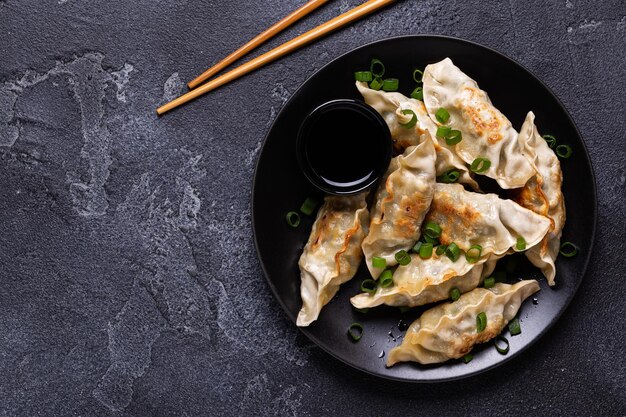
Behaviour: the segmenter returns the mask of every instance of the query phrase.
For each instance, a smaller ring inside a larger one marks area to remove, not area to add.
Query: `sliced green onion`
[[[431,243],[423,243],[420,248],[419,253],[420,258],[424,259],[428,259],[432,256],[433,248],[433,244]]]
[[[362,282],[360,286],[361,291],[371,294],[375,293],[377,288],[377,282],[371,279],[367,279],[363,281]]]
[[[572,148],[568,145],[558,145],[555,150],[557,155],[560,157],[565,159],[570,157],[571,156],[573,152]]]
[[[439,178],[440,181],[444,183],[455,183],[460,177],[460,175],[459,171],[454,170],[450,170],[440,177]]]
[[[379,278],[379,283],[380,287],[385,288],[389,287],[393,285],[393,273],[391,270],[387,269],[388,270],[383,271]]]
[[[362,338],[364,331],[363,326],[358,323],[354,323],[349,326],[347,333],[352,340],[353,342],[357,342]]]
[[[423,73],[424,72],[418,69],[415,69],[413,72],[413,77],[414,81],[418,83],[422,83]]]
[[[417,117],[415,113],[412,110],[408,109],[404,109],[400,111],[405,115],[412,115],[411,119],[408,122],[404,123],[399,122],[399,124],[405,128],[410,129],[414,127],[416,125],[417,121]]]
[[[449,295],[452,301],[456,301],[460,298],[461,294],[460,290],[456,287],[454,287],[450,289]]]
[[[306,198],[304,202],[302,204],[300,208],[300,211],[304,214],[308,216],[312,215],[316,208],[318,204],[318,202],[314,199],[310,198]]]
[[[460,249],[456,243],[452,242],[446,247],[445,252],[446,256],[455,263],[457,261],[460,255]]]
[[[451,130],[447,136],[445,138],[446,143],[448,146],[452,146],[457,144],[462,141],[462,135],[461,131],[457,130]]]
[[[477,333],[484,331],[487,325],[487,317],[485,313],[481,312],[476,316]]]
[[[423,101],[423,87],[419,86],[415,88],[411,94],[411,97],[417,100]]]
[[[465,255],[466,259],[469,263],[476,263],[480,257],[482,252],[482,246],[477,244],[473,244],[475,245],[471,245]]]
[[[561,245],[559,253],[563,256],[569,258],[573,257],[577,255],[579,250],[577,246],[570,242],[565,241],[562,245]]]
[[[443,255],[445,253],[446,245],[438,245],[436,249],[436,254],[439,256]]]
[[[441,236],[442,230],[440,226],[440,225],[435,222],[429,221],[425,226],[424,230],[424,234],[429,237],[434,238],[438,238]]]
[[[369,86],[372,90],[376,90],[377,91],[381,89],[383,85],[383,81],[382,78],[378,77],[377,77],[373,80],[371,81]]]
[[[354,73],[355,80],[361,82],[369,82],[373,80],[373,76],[372,72],[368,71],[358,71]]]
[[[496,282],[505,282],[507,277],[506,273],[503,271],[496,271],[493,275],[495,279]]]
[[[556,139],[554,136],[550,135],[543,135],[543,138],[547,143],[550,148],[554,148],[554,147],[556,144]]]
[[[404,250],[400,250],[394,255],[395,259],[400,265],[405,266],[409,264],[411,262],[411,258],[409,254]]]
[[[368,313],[369,309],[370,308],[355,308],[356,311],[362,314],[364,314]]]
[[[489,289],[487,288],[492,288],[495,284],[495,278],[493,277],[489,277],[484,280],[484,288]]]
[[[385,258],[377,257],[373,257],[372,260],[372,266],[375,268],[385,268],[386,266],[386,260]]]
[[[440,244],[438,238],[433,238],[429,236],[425,235],[423,235],[422,238],[424,241],[424,242],[433,244],[433,246]]]
[[[444,124],[449,120],[450,116],[449,112],[444,108],[440,108],[436,111],[435,116],[435,118],[439,123]]]
[[[503,336],[502,335],[498,335],[494,340],[494,345],[499,353],[505,355],[509,352],[509,343],[507,339]],[[502,347],[501,346],[503,342],[506,346]]]
[[[521,326],[519,320],[515,317],[508,325],[509,330],[511,335],[514,336],[521,334]]]
[[[437,137],[444,138],[453,130],[449,127],[447,126],[440,126],[437,128],[436,135]]]
[[[381,60],[375,58],[371,60],[370,67],[370,71],[373,75],[373,76],[378,78],[383,76],[385,72],[385,67]]]
[[[413,246],[412,251],[415,253],[419,253],[420,248],[423,243],[424,242],[419,241]]]
[[[300,224],[300,217],[298,213],[294,211],[291,211],[286,214],[286,220],[289,226],[295,228]]]
[[[397,91],[399,87],[399,80],[395,78],[387,78],[389,79],[384,79],[382,88],[384,92],[385,91],[390,92]]]
[[[519,251],[523,251],[526,249],[526,245],[527,245],[525,240],[524,237],[520,236],[517,238],[516,245],[516,249]]]
[[[490,168],[491,164],[490,159],[480,157],[475,159],[472,163],[470,167],[470,170],[475,173],[482,173],[486,171]]]
[[[466,364],[472,361],[473,359],[473,355],[471,354],[467,354],[462,357],[462,361]]]

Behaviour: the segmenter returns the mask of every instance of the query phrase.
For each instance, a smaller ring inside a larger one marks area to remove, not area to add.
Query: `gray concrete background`
[[[580,0],[491,2],[442,0],[404,1],[215,92],[167,117],[157,119],[153,109],[183,91],[185,82],[296,7],[301,1],[171,1],[0,0],[0,415],[91,416],[154,415],[626,415],[623,243],[625,239],[626,2]],[[420,33],[452,35],[478,42],[511,56],[541,78],[564,103],[578,125],[590,151],[598,181],[599,231],[589,271],[577,295],[557,325],[517,360],[487,374],[458,382],[432,385],[405,385],[369,377],[337,362],[300,335],[271,296],[255,254],[250,221],[251,178],[262,141],[276,115],[298,85],[328,61],[362,44],[391,36]],[[264,47],[274,46],[360,2],[335,0]]]

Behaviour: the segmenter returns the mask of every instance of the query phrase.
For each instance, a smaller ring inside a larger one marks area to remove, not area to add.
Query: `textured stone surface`
[[[405,0],[295,54],[227,86],[169,116],[157,120],[153,109],[183,91],[185,82],[302,3],[285,1],[171,1],[0,0],[0,415],[385,415],[441,414],[450,415],[626,415],[626,365],[622,255],[625,238],[626,197],[626,4],[621,0],[512,1],[508,2]],[[598,235],[589,271],[574,301],[554,328],[520,358],[492,372],[459,382],[430,385],[407,385],[380,380],[348,368],[311,345],[287,319],[270,294],[254,252],[250,220],[252,174],[262,140],[278,111],[305,79],[331,59],[359,45],[390,36],[418,33],[450,34],[484,44],[515,58],[547,83],[571,112],[588,146],[596,170],[599,202]],[[269,43],[274,46],[357,4],[356,0],[332,2]]]

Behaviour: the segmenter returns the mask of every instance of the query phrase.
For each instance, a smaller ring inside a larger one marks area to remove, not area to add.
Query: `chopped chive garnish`
[[[572,148],[568,145],[558,145],[555,150],[557,155],[562,158],[566,159],[570,157],[571,156],[573,152]]]
[[[418,69],[415,69],[413,72],[413,77],[414,81],[418,83],[422,83],[423,73],[424,72]]]
[[[409,254],[404,250],[400,250],[394,255],[395,259],[398,263],[399,264],[403,266],[407,265],[411,262],[411,258]]]
[[[515,317],[508,325],[509,330],[511,335],[513,336],[518,335],[521,333],[521,328],[519,320]]]
[[[411,97],[417,100],[423,101],[423,87],[419,86],[415,88],[411,94]]]
[[[370,67],[370,71],[373,75],[375,77],[379,78],[383,76],[385,72],[385,67],[381,60],[375,58],[371,60]]]
[[[476,316],[477,333],[484,331],[487,325],[487,317],[485,313],[481,312]]]
[[[422,238],[424,242],[433,244],[433,246],[440,244],[438,238],[433,238],[424,234],[422,237]]]
[[[475,173],[482,173],[486,171],[490,168],[491,164],[490,159],[480,157],[475,159],[472,163],[470,167],[470,170]]]
[[[563,256],[569,258],[576,256],[578,253],[578,247],[572,243],[567,241],[562,244],[561,245],[559,253]]]
[[[371,72],[369,71],[358,71],[354,73],[355,80],[361,82],[369,82],[373,80],[373,76]]]
[[[492,288],[495,284],[495,278],[493,277],[489,277],[484,280],[484,288],[489,289],[487,288]]]
[[[383,85],[383,81],[382,78],[378,77],[377,77],[373,80],[371,81],[369,86],[372,90],[376,90],[377,91],[381,89]]]
[[[475,245],[471,245],[465,255],[466,259],[469,263],[476,263],[480,257],[482,252],[482,246],[477,244],[473,244]]]
[[[494,345],[499,353],[505,355],[509,352],[509,343],[507,339],[503,336],[502,335],[498,335],[494,340]]]
[[[472,361],[473,359],[473,355],[471,354],[467,354],[462,357],[462,361],[466,364]]]
[[[497,271],[493,274],[493,278],[494,276],[496,282],[505,282],[507,277],[506,273],[503,271]]]
[[[438,238],[441,236],[442,230],[440,226],[435,222],[429,221],[426,225],[424,229],[424,235],[425,235],[432,238]]]
[[[455,183],[460,177],[460,175],[459,171],[454,170],[450,170],[440,177],[439,178],[440,181],[444,183]]]
[[[457,130],[451,130],[445,137],[446,144],[449,146],[452,146],[457,144],[462,141],[462,135],[461,131]]]
[[[452,130],[450,127],[446,126],[440,126],[437,128],[436,135],[436,136],[441,138],[445,138],[449,135]]]
[[[460,249],[456,243],[452,242],[446,247],[445,252],[446,255],[451,261],[456,262],[458,259],[460,255]]]
[[[387,78],[389,79],[384,79],[382,88],[384,92],[385,91],[390,92],[397,91],[399,87],[399,80],[395,78]]]
[[[423,243],[420,248],[419,253],[420,258],[424,259],[428,259],[432,256],[433,248],[433,244],[431,243]]]
[[[415,253],[419,253],[419,251],[423,242],[419,241],[413,246],[412,251]]]
[[[436,249],[436,254],[439,256],[443,255],[445,253],[446,245],[438,245]]]
[[[554,147],[556,144],[556,139],[554,136],[550,135],[543,135],[543,138],[547,143],[550,148],[554,148]]]
[[[417,117],[415,113],[412,110],[408,109],[404,109],[400,111],[405,115],[412,115],[411,119],[409,121],[405,123],[399,122],[399,124],[405,128],[410,129],[414,127],[416,125],[417,121]]]
[[[298,213],[294,211],[291,211],[287,213],[285,219],[286,217],[287,224],[291,227],[295,228],[296,226],[297,228],[300,223],[300,217]]]
[[[368,313],[369,309],[370,308],[355,308],[356,311],[360,313],[364,314]]]
[[[302,204],[300,208],[300,211],[304,214],[308,216],[312,215],[316,208],[318,204],[318,202],[314,199],[310,198],[306,198],[304,202]]]
[[[450,116],[449,112],[444,108],[440,108],[436,111],[435,116],[436,120],[440,123],[443,124],[447,123],[448,119],[449,121]]]
[[[388,270],[383,271],[379,278],[379,283],[380,287],[385,288],[389,287],[393,285],[393,273],[391,270],[387,269]]]
[[[361,291],[371,294],[375,293],[377,288],[377,282],[371,279],[367,279],[363,281],[362,282],[360,286]]]
[[[460,298],[461,294],[460,290],[456,287],[454,287],[450,290],[449,295],[452,301],[456,301]]]
[[[526,245],[527,245],[525,240],[524,237],[520,236],[517,238],[516,245],[516,249],[519,251],[523,251],[526,249]]]
[[[357,342],[362,338],[364,331],[363,326],[358,323],[354,323],[349,326],[347,333],[352,340],[353,342]]]
[[[386,260],[385,258],[377,257],[373,257],[372,260],[372,266],[375,268],[385,268],[386,266]]]

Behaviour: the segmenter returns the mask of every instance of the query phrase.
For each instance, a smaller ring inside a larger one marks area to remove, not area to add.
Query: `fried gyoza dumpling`
[[[354,276],[362,259],[361,244],[367,232],[369,220],[369,215],[365,199],[366,192],[352,196],[327,196],[324,203],[319,210],[308,241],[299,260],[299,265],[301,272],[301,289],[302,307],[297,318],[297,326],[307,326],[312,322],[317,319],[323,306],[327,304],[337,292],[341,284],[346,282]]]
[[[471,176],[467,166],[445,142],[436,137],[437,127],[430,118],[422,101],[413,99],[396,92],[388,92],[369,89],[366,82],[356,82],[357,87],[364,99],[365,103],[373,107],[385,120],[390,130],[395,150],[402,153],[407,147],[416,145],[424,141],[424,135],[430,134],[434,144],[436,153],[436,175],[441,176],[452,170],[458,171],[460,175],[458,182],[470,185],[473,189],[478,190],[478,185]],[[417,118],[417,123],[412,128],[407,128],[401,125],[407,123],[413,116],[404,114],[403,110],[412,110]]]
[[[495,179],[502,188],[509,189],[522,187],[536,173],[530,161],[534,158],[531,152],[510,122],[499,110],[494,107],[486,93],[479,88],[476,82],[454,65],[450,59],[447,58],[437,63],[429,65],[425,69],[423,78],[424,86],[424,102],[427,110],[433,121],[437,120],[437,112],[441,109],[445,109],[449,115],[449,119],[445,123],[437,122],[438,126],[443,124],[462,132],[462,140],[454,146],[455,153],[469,165],[479,158],[486,158],[491,164],[482,174]]]
[[[562,173],[558,158],[539,133],[534,123],[535,115],[530,111],[519,133],[529,138],[528,145],[533,148],[536,155],[534,162],[537,172],[517,194],[515,199],[520,205],[546,217],[551,221],[550,231],[540,244],[528,250],[525,255],[536,267],[540,268],[550,286],[554,285],[556,272],[555,261],[559,253],[561,236],[566,216],[564,200],[562,192]]]
[[[407,148],[403,155],[398,156],[392,159],[385,177],[379,186],[375,198],[375,204],[372,210],[369,232],[363,242],[362,247],[369,271],[375,279],[382,273],[383,269],[372,267],[372,257],[380,257],[385,259],[388,266],[397,264],[394,255],[400,250],[409,250],[420,236],[420,227],[423,219],[430,206],[434,191],[435,177],[435,152],[433,142],[428,134],[419,145]]]
[[[539,284],[534,280],[525,280],[512,285],[499,283],[490,289],[477,288],[463,295],[456,301],[442,304],[426,311],[416,321],[411,324],[400,346],[393,348],[389,353],[387,366],[392,366],[399,362],[413,361],[423,364],[441,363],[451,359],[460,358],[469,353],[476,344],[487,342],[500,334],[508,322],[515,317],[523,301],[532,294],[540,290]],[[483,330],[477,329],[477,316],[483,312],[486,317],[486,325]]]

